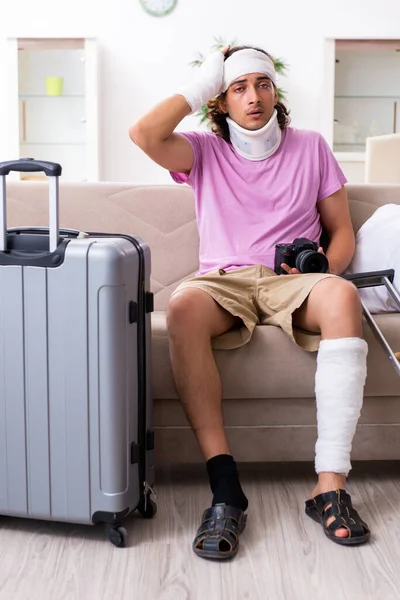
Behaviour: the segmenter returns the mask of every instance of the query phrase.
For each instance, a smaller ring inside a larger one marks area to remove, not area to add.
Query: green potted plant
[[[228,45],[232,47],[238,44],[236,40],[227,43],[222,37],[216,36],[214,39],[214,43],[210,50],[210,52],[218,50],[220,51]],[[287,68],[287,64],[282,59],[278,58],[272,57],[277,74],[281,75],[285,75]],[[206,56],[199,52],[194,60],[189,64],[193,67],[200,67],[205,60]],[[207,118],[207,104],[204,104],[196,115],[200,117],[200,122],[201,124],[205,122]],[[286,98],[286,91],[278,87],[277,89],[279,101],[284,101]]]

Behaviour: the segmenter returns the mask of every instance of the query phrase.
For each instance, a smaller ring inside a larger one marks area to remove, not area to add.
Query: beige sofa
[[[152,252],[152,286],[155,296],[155,311],[153,315],[153,390],[155,401],[156,456],[157,462],[199,462],[201,457],[174,390],[169,359],[165,312],[170,295],[178,283],[194,274],[198,265],[198,241],[192,190],[185,186],[139,186],[120,183],[61,183],[61,226],[91,231],[122,232],[139,235],[150,245]],[[312,461],[316,434],[315,420],[314,379],[317,355],[304,352],[296,346],[275,326],[258,326],[250,344],[236,350],[214,352],[222,380],[225,420],[233,452],[238,461]],[[400,459],[400,381],[384,352],[366,324],[365,337],[369,344],[368,373],[363,413],[354,442],[353,459]],[[8,189],[8,206],[9,226],[47,224],[47,185],[35,182],[10,182]],[[361,185],[348,187],[353,222],[356,231],[380,204],[400,202],[400,186]],[[387,314],[377,316],[377,321],[395,351],[400,351],[400,314]]]

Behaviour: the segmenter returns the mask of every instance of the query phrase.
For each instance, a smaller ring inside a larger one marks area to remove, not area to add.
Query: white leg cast
[[[353,439],[363,403],[363,393],[366,377],[366,361],[368,346],[362,338],[353,338],[326,339],[320,342],[317,360],[317,370],[315,380],[315,387],[317,410],[318,437],[315,449],[315,469],[317,474],[323,472],[332,472],[347,475],[351,469],[350,455]]]

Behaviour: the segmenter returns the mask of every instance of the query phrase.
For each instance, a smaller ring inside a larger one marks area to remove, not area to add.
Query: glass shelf
[[[22,142],[21,141],[20,146],[84,146],[85,144],[86,143],[80,142]]]
[[[351,98],[358,99],[389,99],[400,100],[400,94],[396,96],[385,96],[359,95],[335,95],[334,98],[337,99],[347,99]]]
[[[48,98],[52,99],[57,98],[83,98],[86,96],[83,94],[65,94],[57,95],[37,94],[19,94],[19,98],[21,99],[38,98]]]

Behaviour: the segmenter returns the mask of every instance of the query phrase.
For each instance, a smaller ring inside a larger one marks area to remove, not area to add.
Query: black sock
[[[240,509],[244,511],[248,508],[248,501],[243,492],[240,482],[236,464],[232,456],[223,454],[214,457],[207,461],[206,465],[213,497],[212,505],[223,503]]]

